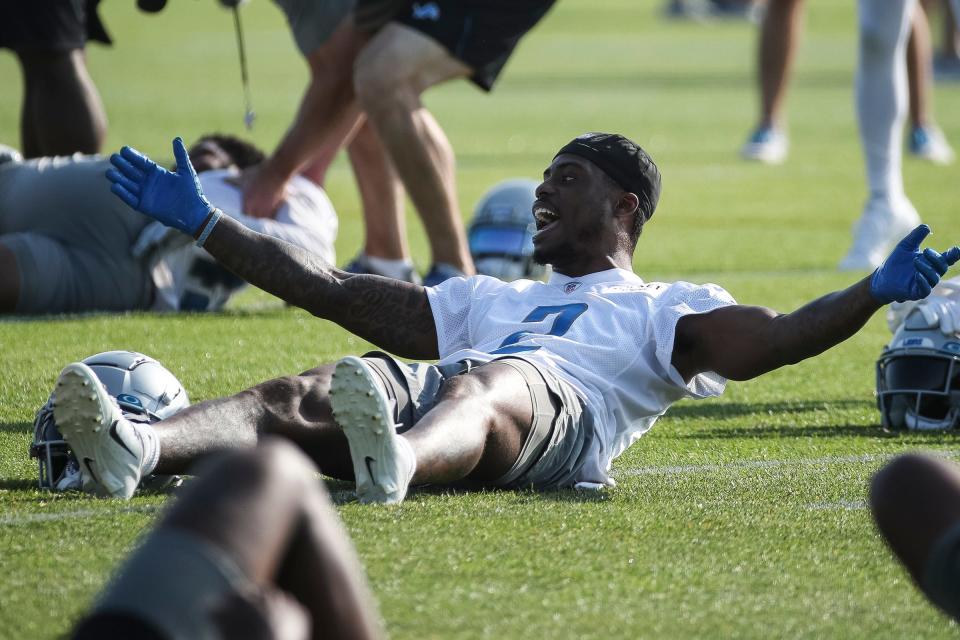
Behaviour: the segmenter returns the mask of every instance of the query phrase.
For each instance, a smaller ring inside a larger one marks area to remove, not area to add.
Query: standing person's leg
[[[365,119],[347,149],[360,194],[364,224],[364,239],[362,251],[345,269],[350,272],[369,273],[415,282],[419,281],[419,276],[414,270],[407,242],[404,208],[405,194],[402,183],[372,124]]]
[[[878,472],[871,483],[870,504],[878,528],[917,584],[934,603],[956,618],[960,618],[960,528],[960,472],[954,464],[933,457],[911,454],[899,457]]]
[[[200,637],[188,634],[204,630],[218,630],[223,637],[289,637],[284,632],[303,633],[305,621],[314,638],[378,638],[383,636],[373,599],[363,579],[360,564],[311,462],[292,445],[276,439],[252,450],[231,454],[210,462],[131,557],[75,637],[95,637],[98,631],[132,618],[176,637]],[[227,633],[243,628],[241,635]],[[111,627],[119,634],[123,627]],[[182,568],[186,575],[174,573]]]
[[[101,99],[87,70],[83,48],[62,51],[31,49],[20,49],[17,53],[24,77],[25,86],[21,119],[22,151],[27,158],[71,154],[75,152],[94,154],[99,152],[106,135],[107,119]]]
[[[922,159],[938,164],[951,164],[954,159],[954,153],[935,121],[933,115],[933,57],[929,23],[923,2],[919,2],[916,7],[907,49],[907,63],[910,105],[910,115],[911,127],[908,147],[911,154]]]
[[[420,100],[423,91],[446,80],[470,75],[471,69],[455,58],[441,45],[411,28],[390,22],[378,32],[359,56],[355,65],[354,84],[360,104],[377,131],[422,220],[429,239],[434,263],[446,264],[466,274],[474,272],[458,203],[455,180],[455,163],[453,149],[442,129]]]
[[[941,33],[942,38],[939,48],[935,53],[933,63],[933,73],[936,81],[955,81],[960,80],[960,26],[954,12],[954,4],[947,0],[926,0],[928,12],[932,15],[934,7],[942,9],[943,13]],[[960,7],[960,2],[955,3]]]
[[[745,159],[775,164],[785,161],[789,147],[789,143],[783,116],[784,104],[797,50],[803,29],[805,2],[801,0],[770,0],[767,5],[766,13],[761,27],[758,50],[758,78],[760,86],[761,110],[761,119],[754,132],[740,152]]]
[[[269,217],[281,201],[285,184],[292,176],[311,162],[316,163],[309,168],[314,180],[324,175],[327,167],[344,141],[356,125],[360,115],[357,109],[352,80],[352,62],[367,41],[367,34],[356,31],[348,14],[325,42],[306,54],[311,78],[293,122],[276,149],[253,175],[244,188],[244,212],[259,217]]]
[[[856,82],[856,103],[859,127],[865,159],[869,196],[863,212],[855,226],[853,245],[838,267],[843,270],[867,270],[875,268],[882,262],[891,244],[918,224],[920,219],[904,192],[901,164],[902,160],[902,131],[908,108],[908,92],[906,68],[906,46],[916,0],[859,0],[859,55]]]

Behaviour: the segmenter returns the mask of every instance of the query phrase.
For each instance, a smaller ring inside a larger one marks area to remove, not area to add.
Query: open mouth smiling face
[[[537,232],[533,238],[535,243],[540,235],[558,225],[560,218],[559,214],[550,206],[538,200],[534,203],[532,211],[535,219]]]

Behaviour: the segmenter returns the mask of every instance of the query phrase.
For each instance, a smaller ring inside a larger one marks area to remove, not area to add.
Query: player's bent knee
[[[871,482],[870,491],[870,503],[874,510],[884,509],[899,496],[903,493],[905,487],[918,469],[922,469],[926,464],[926,460],[919,456],[912,454],[907,454],[896,458],[875,474]]]
[[[221,478],[233,475],[261,487],[273,487],[281,493],[299,492],[303,490],[306,484],[313,481],[317,471],[310,459],[294,444],[282,438],[268,436],[255,448],[232,453],[228,459],[222,461],[224,470],[216,475]]]
[[[288,440],[281,437],[267,436],[252,453],[258,457],[262,464],[267,475],[274,478],[278,481],[299,484],[306,480],[310,480],[318,473],[315,465],[301,449]]]
[[[954,470],[942,461],[918,454],[906,454],[896,458],[876,474],[871,482],[869,498],[870,506],[881,528],[886,530],[910,513],[916,512],[922,506],[923,498],[941,491],[945,483],[956,482]]]
[[[309,392],[310,385],[303,376],[283,376],[262,383],[251,389],[265,406],[273,408],[286,408],[298,405]]]

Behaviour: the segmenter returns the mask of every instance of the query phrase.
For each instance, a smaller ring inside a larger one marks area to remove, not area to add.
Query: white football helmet
[[[533,236],[536,227],[532,207],[536,197],[535,193],[538,183],[533,179],[519,178],[500,182],[489,190],[478,203],[468,231],[468,244],[478,273],[510,281],[521,278],[540,279],[546,274],[546,267],[533,262]]]
[[[957,428],[960,417],[960,335],[943,333],[936,318],[931,318],[917,307],[908,314],[888,345],[883,350],[876,366],[877,396],[883,428],[893,430],[940,430]]]
[[[171,416],[189,405],[187,393],[174,375],[154,359],[141,353],[126,351],[108,351],[91,356],[82,361],[90,367],[120,408],[125,418],[132,421],[152,423]],[[71,450],[55,424],[53,409],[55,397],[52,392],[49,399],[37,412],[34,424],[34,438],[30,448],[30,457],[38,459],[39,481],[40,488],[56,490],[79,488],[79,469]]]

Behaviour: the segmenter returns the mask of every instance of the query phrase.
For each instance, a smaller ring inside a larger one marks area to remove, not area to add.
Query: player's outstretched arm
[[[437,334],[425,289],[419,285],[375,276],[349,274],[336,269],[317,256],[292,244],[253,231],[218,211],[205,199],[181,138],[176,138],[173,145],[177,164],[177,172],[170,172],[135,150],[127,147],[111,157],[112,168],[107,172],[112,192],[134,209],[193,236],[222,265],[248,282],[319,317],[331,320],[385,350],[408,358],[433,359],[438,357]]]
[[[960,248],[953,247],[941,254],[930,248],[920,251],[920,244],[931,231],[926,225],[920,225],[903,239],[884,262],[873,274],[848,288],[819,298],[788,314],[779,314],[764,307],[729,306],[704,314],[686,316],[678,322],[672,363],[686,380],[703,371],[714,371],[730,379],[745,380],[819,354],[855,334],[878,308],[893,301],[917,300],[926,297],[949,267],[960,259]]]

